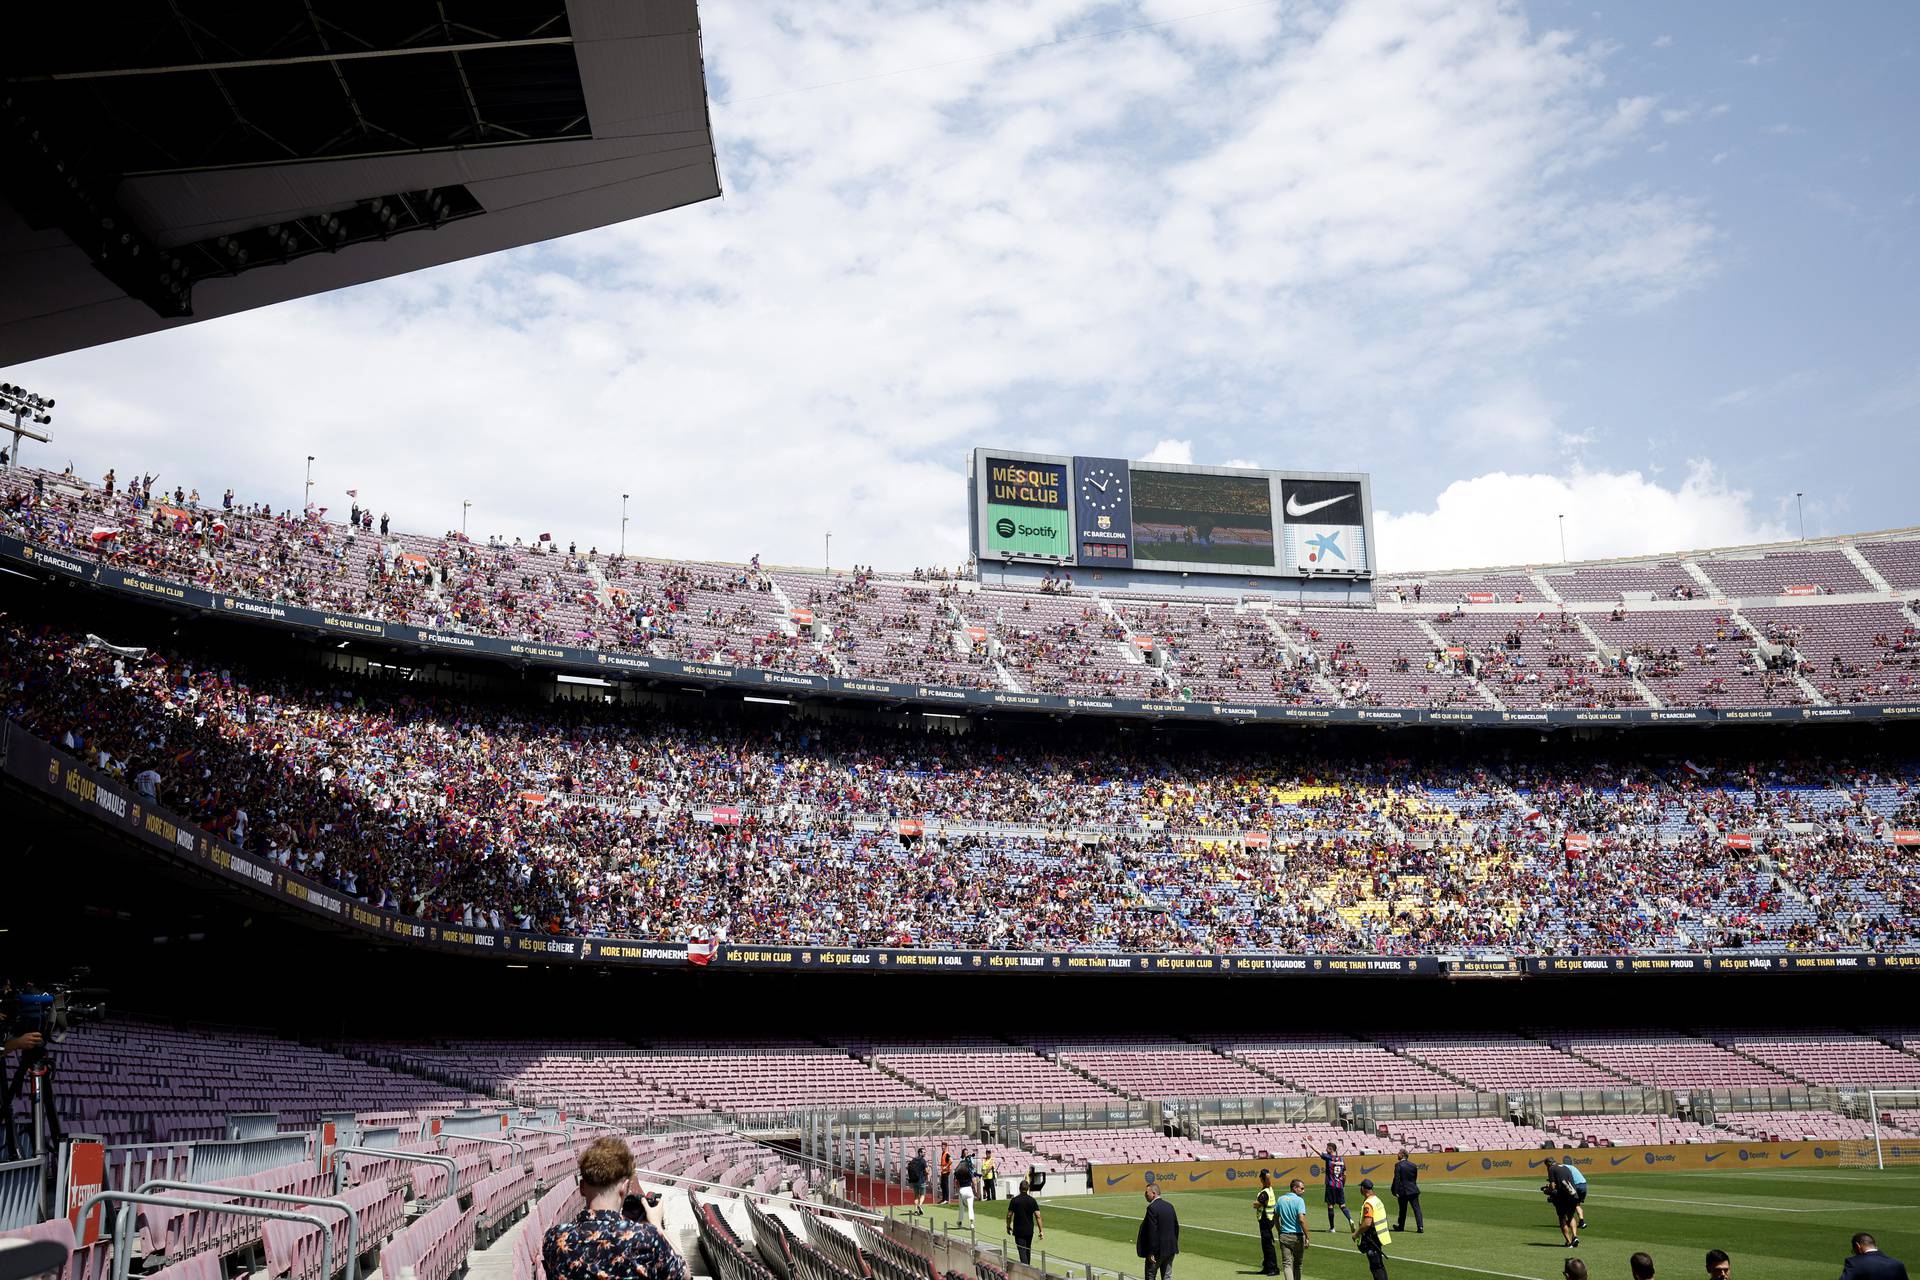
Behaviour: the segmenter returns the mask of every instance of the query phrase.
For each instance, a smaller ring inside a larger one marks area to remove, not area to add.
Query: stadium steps
[[[1913,608],[1905,604],[1899,606],[1901,614],[1911,623],[1917,627],[1920,627],[1920,613]]]
[[[1707,598],[1715,600],[1726,600],[1726,594],[1705,572],[1696,561],[1689,557],[1681,558],[1680,566],[1706,593]]]
[[[797,630],[792,622],[793,604],[780,582],[777,574],[763,574],[770,587],[770,592],[781,605],[783,627],[797,635]],[[845,678],[847,674],[844,664],[836,653],[828,646],[824,644],[818,634],[810,634],[808,638],[812,648],[825,657],[835,675]]]
[[[586,575],[594,585],[596,596],[604,606],[612,608],[615,604],[610,585],[596,560],[589,558],[586,563]]]
[[[1892,593],[1895,589],[1885,578],[1862,554],[1853,543],[1849,542],[1839,544],[1839,550],[1877,591]]]
[[[1306,1097],[1320,1097],[1320,1091],[1309,1088],[1274,1071],[1260,1066],[1249,1060],[1243,1052],[1229,1052],[1217,1044],[1208,1043],[1201,1045],[1214,1053],[1258,1075],[1276,1082]]]
[[[1475,1093],[1488,1092],[1463,1077],[1435,1063],[1419,1057],[1403,1045],[1392,1045],[1368,1036],[1368,1041],[1395,1055],[1455,1082],[1465,1091]]]
[[[1731,619],[1753,642],[1758,651],[1763,655],[1770,649],[1780,647],[1767,640],[1754,624],[1736,608],[1728,613]],[[1814,705],[1828,705],[1829,700],[1808,680],[1796,670],[1788,674]]]
[[[1546,577],[1544,573],[1538,570],[1533,570],[1528,573],[1528,579],[1547,600],[1555,604],[1565,604],[1553,585]]]
[[[1737,1044],[1720,1038],[1703,1028],[1688,1028],[1687,1033],[1705,1040],[1739,1057],[1813,1088],[1825,1088],[1793,1072],[1790,1068],[1766,1061],[1755,1055],[1744,1050]]]
[[[1576,628],[1591,644],[1595,653],[1604,661],[1611,662],[1617,654],[1617,650],[1610,648],[1578,612],[1569,611],[1566,616],[1570,618]],[[1638,676],[1634,675],[1630,678],[1633,686],[1648,706],[1657,709],[1664,705],[1653,692]]]
[[[1311,672],[1310,681],[1320,692],[1337,698],[1338,691],[1328,676],[1319,670],[1313,654],[1308,648],[1296,642],[1292,636],[1270,611],[1262,615],[1266,625],[1296,662]]]
[[[1096,593],[1095,597],[1102,612],[1120,626],[1124,634],[1124,640],[1116,645],[1122,658],[1131,665],[1138,666],[1150,665],[1135,644],[1137,634],[1116,609],[1111,601],[1102,594]],[[1177,687],[1178,668],[1170,664],[1159,669],[1160,679],[1163,683]]]
[[[1415,616],[1413,619],[1416,625],[1433,643],[1438,650],[1443,651],[1454,646],[1423,616]],[[1505,703],[1476,676],[1469,676],[1469,683],[1485,698],[1494,709],[1506,711]]]

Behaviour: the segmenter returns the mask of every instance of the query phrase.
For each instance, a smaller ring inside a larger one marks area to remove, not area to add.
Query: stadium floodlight
[[[306,455],[306,467],[305,488],[302,512],[303,518],[311,508],[312,466],[315,459],[315,455]]]
[[[16,384],[0,384],[0,414],[12,415],[12,446],[6,453],[6,466],[17,466],[22,439],[31,439],[41,443],[50,443],[48,434],[30,429],[28,423],[43,427],[51,424],[55,400],[50,397],[41,397]]]
[[[628,522],[627,505],[631,495],[623,492],[621,515],[619,553],[620,557],[624,559],[625,540]]]
[[[1803,500],[1803,491],[1795,491],[1796,503],[1801,541],[1806,541]]]

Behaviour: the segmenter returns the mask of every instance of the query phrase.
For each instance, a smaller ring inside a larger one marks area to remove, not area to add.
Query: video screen
[[[1264,478],[1131,469],[1134,561],[1186,562],[1231,566],[1274,567],[1275,554],[1270,483]]]

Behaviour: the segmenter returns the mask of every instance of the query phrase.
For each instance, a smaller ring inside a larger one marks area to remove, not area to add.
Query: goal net
[[[1870,1089],[1866,1094],[1866,1111],[1860,1118],[1865,1130],[1860,1137],[1843,1140],[1835,1144],[1841,1152],[1840,1162],[1843,1166],[1882,1169],[1893,1167],[1920,1167],[1920,1088]]]

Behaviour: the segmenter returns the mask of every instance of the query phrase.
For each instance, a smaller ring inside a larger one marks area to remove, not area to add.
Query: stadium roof
[[[117,9],[106,23],[88,5],[28,5],[9,17],[9,53],[0,117],[0,364],[21,361],[335,289],[651,214],[719,195],[695,0],[253,0],[178,0]]]

